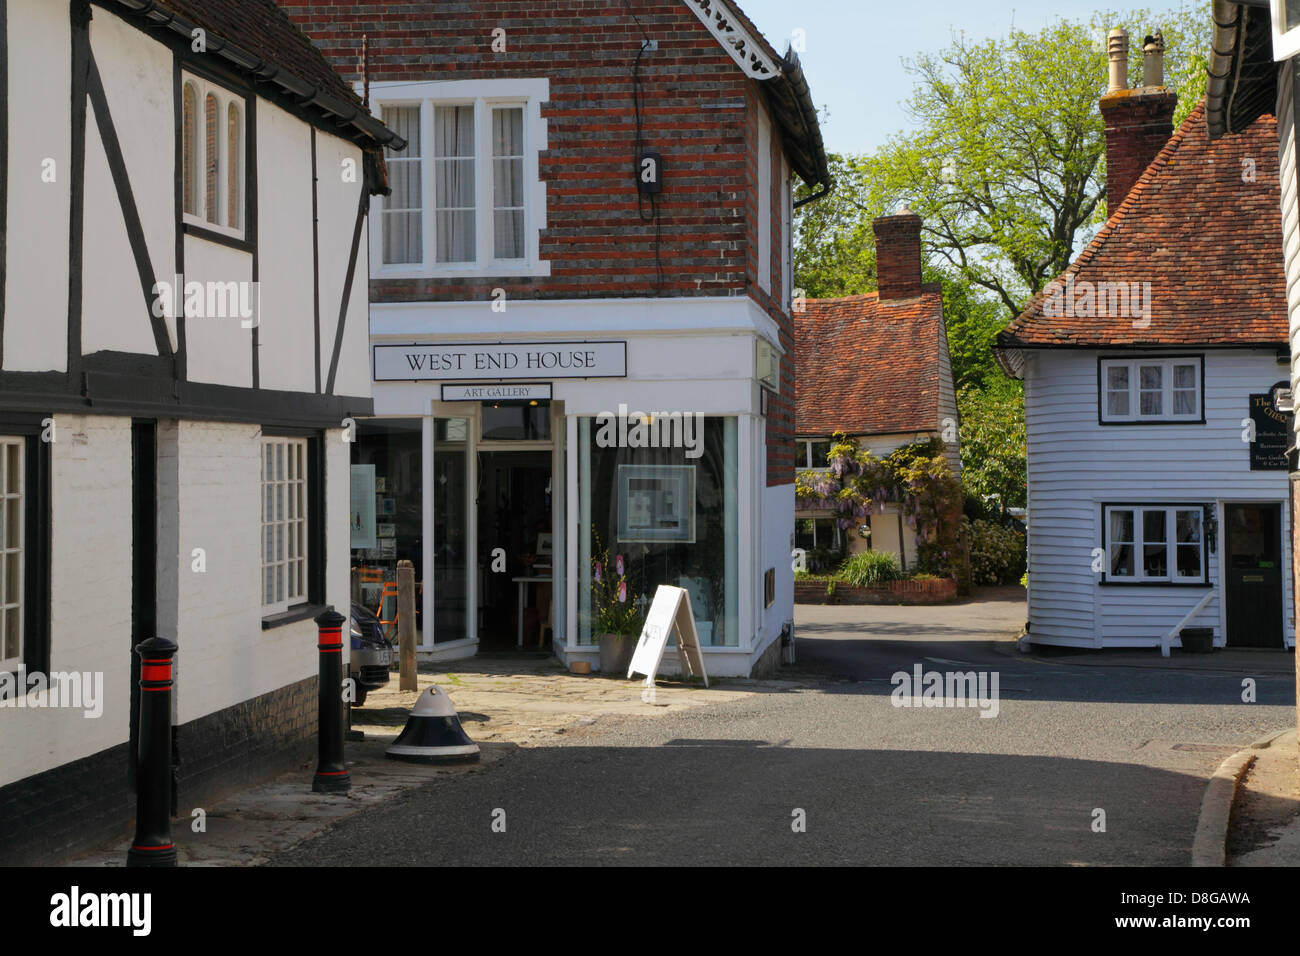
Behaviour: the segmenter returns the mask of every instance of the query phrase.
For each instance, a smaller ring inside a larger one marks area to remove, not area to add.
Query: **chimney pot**
[[[1119,207],[1147,167],[1165,145],[1173,131],[1172,120],[1178,97],[1163,84],[1164,41],[1158,30],[1144,39],[1144,85],[1136,90],[1129,90],[1126,81],[1128,42],[1124,30],[1116,29],[1109,33],[1110,87],[1099,103],[1105,127],[1106,145],[1107,209],[1111,214]]]
[[[1128,89],[1128,62],[1129,44],[1127,32],[1120,28],[1110,30],[1108,36],[1109,80],[1108,93]]]
[[[1143,86],[1148,87],[1164,87],[1164,81],[1164,42],[1161,32],[1157,30],[1145,38],[1143,47],[1144,57],[1144,75]]]
[[[921,245],[920,240],[922,219],[904,206],[897,215],[877,218],[873,222],[876,244],[876,262],[878,295],[881,301],[914,298],[922,295],[921,272]]]

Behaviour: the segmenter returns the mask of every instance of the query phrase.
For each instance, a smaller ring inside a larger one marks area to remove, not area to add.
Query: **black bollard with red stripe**
[[[172,664],[178,645],[164,638],[153,637],[137,645],[136,650],[141,659],[137,791],[136,834],[127,856],[127,867],[173,867],[177,865],[177,854],[171,833],[172,713]]]
[[[327,793],[346,792],[350,790],[350,778],[344,762],[344,709],[342,687],[342,627],[346,620],[342,615],[330,608],[314,619],[318,626],[319,674],[319,729],[318,766],[313,779],[313,792]]]

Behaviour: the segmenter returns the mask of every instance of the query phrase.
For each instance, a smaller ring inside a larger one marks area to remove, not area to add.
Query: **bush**
[[[963,517],[963,524],[967,526],[973,583],[977,585],[996,585],[1017,583],[1026,569],[1026,545],[1024,535],[1013,529],[991,522],[980,520],[971,520]]]
[[[892,552],[878,551],[866,551],[851,556],[842,565],[838,576],[847,583],[859,587],[872,587],[902,578],[902,572],[897,557]]]

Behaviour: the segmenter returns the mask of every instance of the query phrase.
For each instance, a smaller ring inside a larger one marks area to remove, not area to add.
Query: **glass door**
[[[431,608],[434,645],[478,637],[477,615],[469,613],[475,605],[475,580],[472,572],[476,565],[472,520],[474,471],[473,450],[473,416],[463,407],[434,401],[430,430],[431,450],[429,523],[432,544],[430,588],[425,595],[426,607]]]

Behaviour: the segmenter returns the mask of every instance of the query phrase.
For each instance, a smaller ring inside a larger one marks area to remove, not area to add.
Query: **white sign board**
[[[441,386],[442,401],[501,401],[548,400],[552,398],[550,383],[497,383],[493,384],[461,385],[445,384]]]
[[[660,584],[656,591],[627,674],[628,680],[636,673],[646,674],[646,684],[653,684],[671,633],[675,633],[677,652],[683,676],[700,676],[708,688],[708,682],[688,591],[683,588]]]
[[[413,381],[498,380],[623,377],[627,374],[627,343],[623,341],[591,342],[468,343],[384,344],[373,345],[373,381]]]

